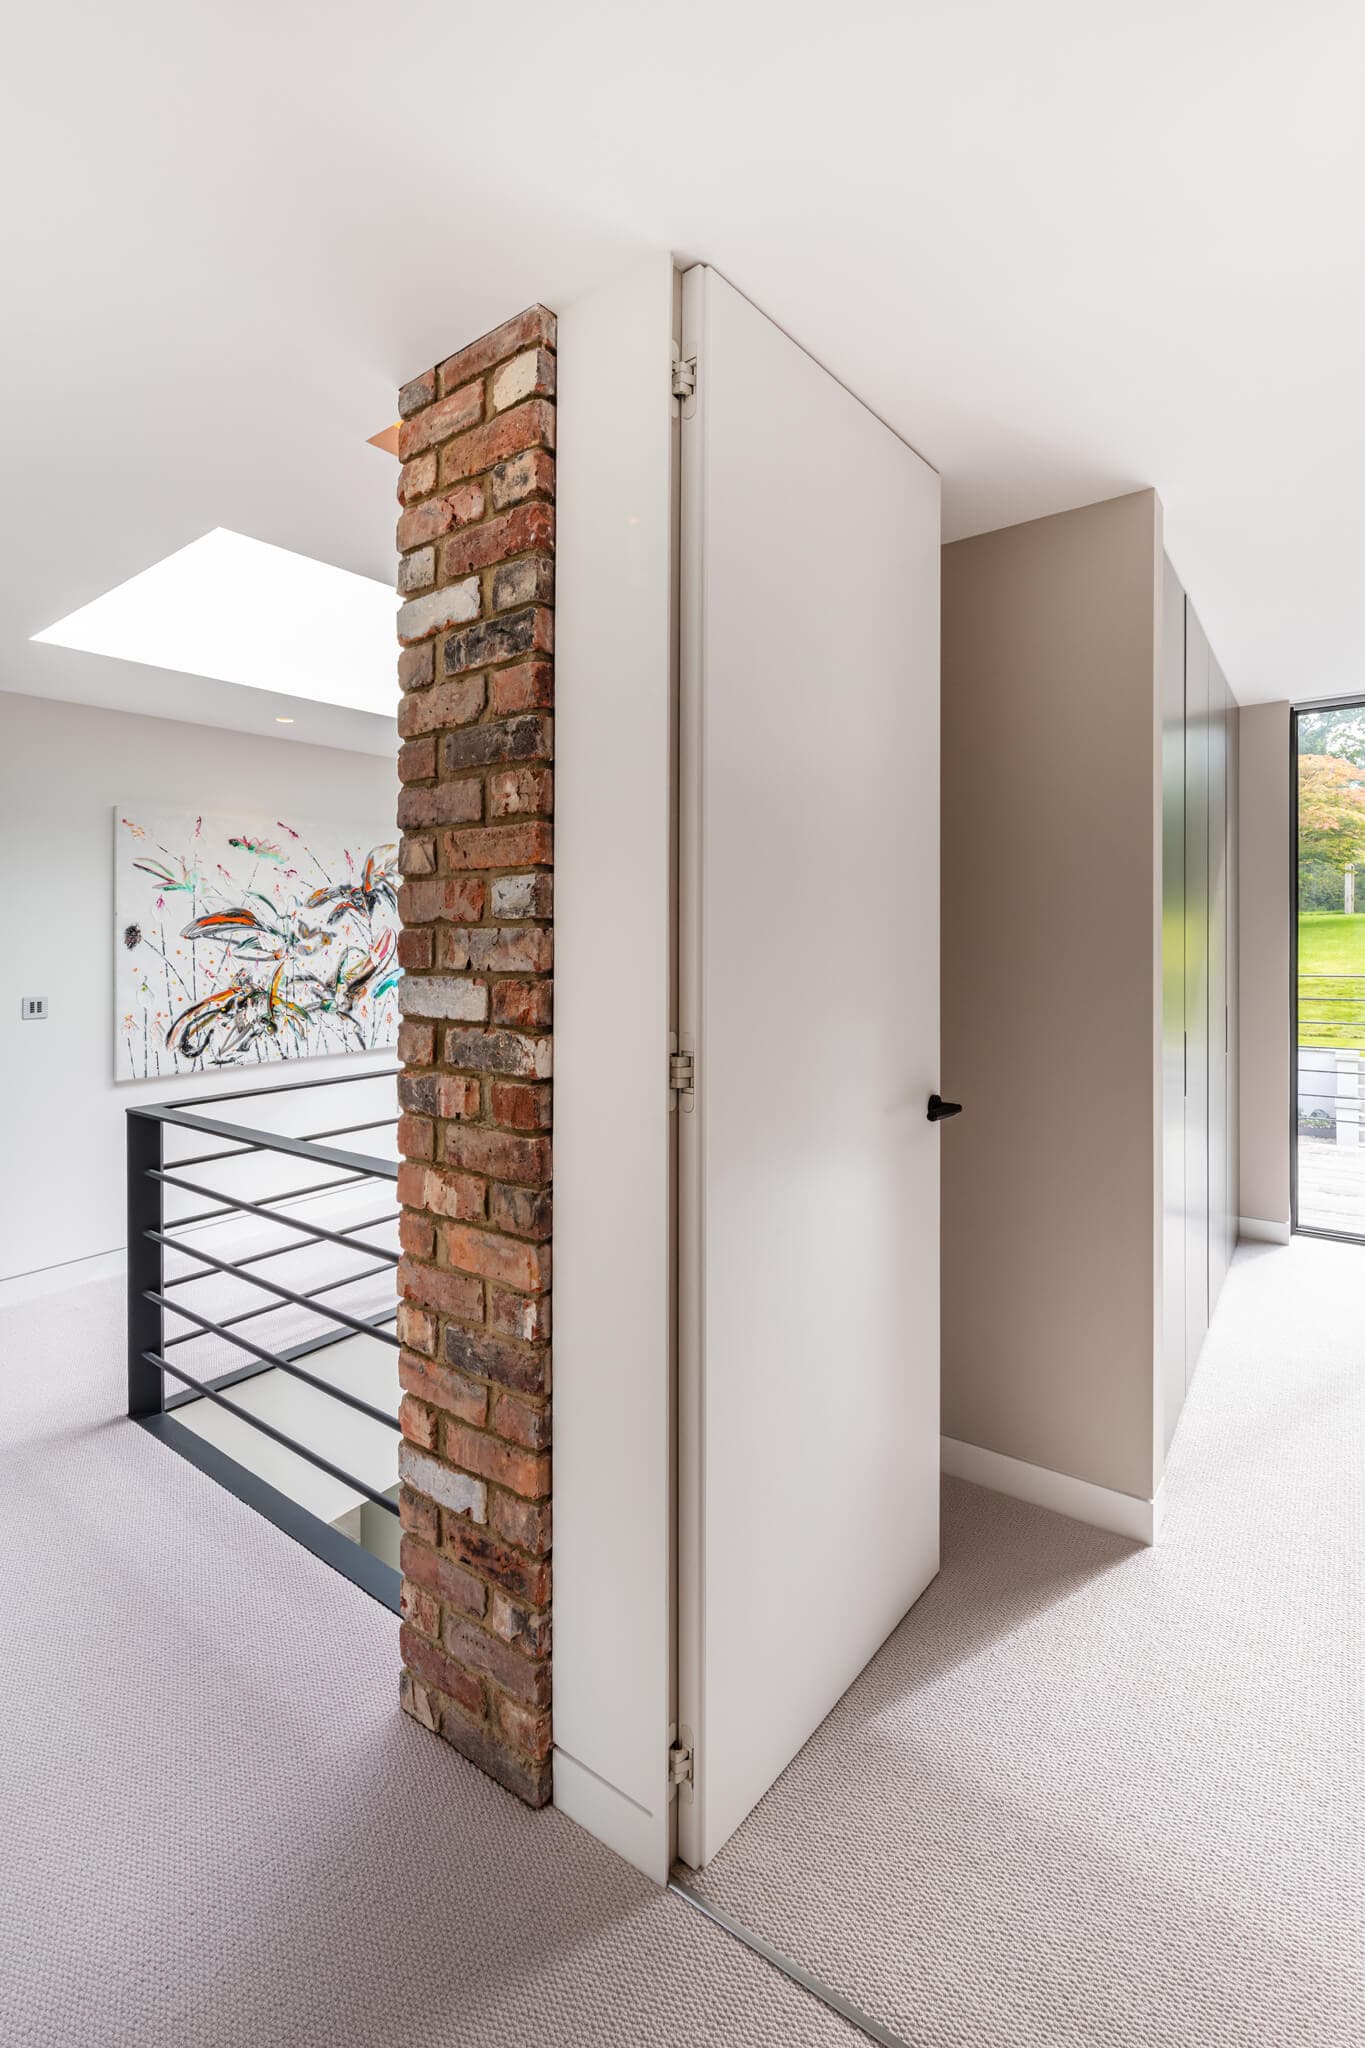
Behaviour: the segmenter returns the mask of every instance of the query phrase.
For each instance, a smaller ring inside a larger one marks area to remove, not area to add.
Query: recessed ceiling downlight
[[[218,527],[32,636],[34,640],[302,698],[391,716],[394,694],[396,593],[387,584]]]

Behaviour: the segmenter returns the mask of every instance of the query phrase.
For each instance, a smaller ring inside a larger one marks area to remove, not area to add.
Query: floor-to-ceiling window
[[[1296,868],[1294,1026],[1295,1227],[1365,1240],[1365,1133],[1362,1129],[1362,1065],[1365,1061],[1365,702],[1297,709],[1293,716]]]

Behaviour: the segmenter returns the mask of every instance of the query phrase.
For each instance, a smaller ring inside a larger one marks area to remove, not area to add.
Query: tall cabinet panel
[[[1170,1442],[1183,1402],[1186,1384],[1185,1046],[1185,593],[1168,558],[1163,569],[1162,642],[1162,1033],[1163,1062],[1163,1413],[1166,1444]]]
[[[1217,1301],[1227,1271],[1230,1255],[1227,1221],[1230,1207],[1228,1135],[1228,1084],[1230,1057],[1228,950],[1228,877],[1227,840],[1228,735],[1227,685],[1215,658],[1209,654],[1209,873],[1208,1020],[1209,1042],[1209,1311]]]
[[[1210,660],[1208,644],[1191,604],[1185,606],[1185,927],[1184,938],[1185,1000],[1185,1197],[1186,1231],[1185,1281],[1187,1382],[1203,1343],[1209,1320],[1209,1065],[1210,1043],[1209,988],[1210,918],[1209,862],[1210,784]]]

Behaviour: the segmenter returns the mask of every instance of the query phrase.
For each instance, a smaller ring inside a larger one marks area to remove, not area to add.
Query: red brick
[[[547,1497],[550,1489],[550,1461],[547,1453],[525,1451],[453,1421],[448,1421],[445,1428],[446,1459],[464,1471],[503,1487],[523,1498],[535,1500]]]
[[[429,640],[400,650],[398,658],[398,678],[401,689],[405,692],[420,691],[434,682],[435,642]]]
[[[400,1216],[399,1241],[402,1249],[417,1258],[425,1260],[433,1259],[435,1255],[435,1226],[428,1217],[412,1210],[405,1209]]]
[[[399,965],[407,971],[420,971],[432,968],[434,953],[434,935],[431,927],[413,926],[399,929],[397,951]]]
[[[499,1286],[490,1285],[487,1291],[486,1319],[490,1330],[532,1344],[546,1341],[550,1334],[550,1304],[547,1296],[529,1296],[523,1293],[512,1293]]]
[[[508,979],[492,983],[491,1023],[530,1031],[547,1029],[552,1023],[552,985],[549,980],[535,981]]]
[[[535,398],[510,410],[447,441],[439,454],[438,479],[443,488],[476,476],[525,449],[538,446],[552,450],[555,444],[555,407],[548,399]]]
[[[407,418],[433,402],[437,394],[437,371],[432,367],[401,386],[398,396],[398,410],[401,418]]]
[[[527,1131],[549,1128],[552,1122],[552,1091],[548,1086],[495,1082],[490,1089],[490,1116],[493,1123]]]
[[[554,701],[553,665],[544,661],[530,661],[496,671],[489,680],[489,704],[495,716],[504,716],[526,711],[552,709]]]
[[[399,1518],[402,1529],[423,1541],[434,1544],[439,1540],[439,1511],[434,1503],[402,1486],[399,1493]]]
[[[427,500],[404,511],[400,516],[397,527],[397,546],[400,553],[430,543],[455,528],[482,519],[485,507],[485,490],[481,483],[466,483],[439,497]]]
[[[525,451],[494,468],[489,477],[489,488],[494,509],[501,510],[526,499],[538,496],[553,498],[555,487],[555,459],[546,451],[538,448]]]
[[[480,1107],[480,1088],[477,1080],[436,1074],[405,1072],[398,1077],[398,1093],[401,1106],[429,1117],[465,1119],[477,1117]]]
[[[442,962],[454,971],[544,973],[550,969],[553,957],[553,934],[548,928],[537,925],[523,924],[509,927],[451,925],[442,931]]]
[[[435,1056],[436,1027],[433,1023],[412,1019],[404,1019],[399,1026],[397,1051],[400,1061],[409,1066],[430,1065]]]
[[[403,1579],[400,1589],[400,1612],[402,1619],[410,1623],[418,1633],[434,1642],[439,1643],[441,1628],[441,1604],[434,1594],[421,1588],[410,1579]]]
[[[446,1222],[440,1232],[447,1259],[453,1268],[527,1291],[539,1290],[549,1284],[549,1248],[458,1223]]]
[[[416,1261],[406,1255],[398,1267],[398,1287],[405,1298],[440,1312],[469,1319],[480,1318],[483,1308],[483,1282],[469,1272],[448,1270]]]
[[[396,1184],[397,1198],[401,1205],[419,1209],[426,1205],[428,1168],[420,1162],[403,1159],[399,1165]]]
[[[443,1051],[446,1064],[453,1067],[526,1079],[548,1079],[551,1062],[551,1040],[523,1034],[457,1026],[446,1032]]]
[[[476,823],[482,815],[483,790],[481,782],[474,778],[457,781],[444,780],[431,787],[407,787],[400,790],[397,802],[397,820],[403,829]],[[434,748],[434,739],[419,743]]]
[[[466,1615],[480,1619],[487,1610],[489,1588],[483,1581],[448,1557],[406,1537],[401,1544],[400,1561],[405,1583],[411,1583]]]
[[[399,595],[408,596],[426,591],[434,584],[436,571],[435,547],[429,546],[406,554],[399,561],[396,587]],[[528,602],[527,597],[519,596],[511,602]],[[494,609],[506,608],[501,604],[494,604]]]
[[[532,766],[498,771],[487,779],[486,812],[490,820],[529,814],[549,815],[553,809],[553,773],[549,768]],[[400,774],[403,753],[400,749]]]
[[[548,1611],[532,1608],[495,1589],[490,1596],[485,1624],[498,1638],[536,1658],[547,1657],[550,1647],[550,1617]]]
[[[549,1703],[550,1675],[546,1663],[531,1658],[487,1633],[476,1624],[456,1615],[447,1613],[443,1631],[444,1644],[452,1659],[483,1674],[503,1690],[529,1706],[542,1707]],[[428,1677],[409,1657],[403,1659],[418,1677]],[[433,1677],[428,1681],[440,1685],[440,1680]]]
[[[481,880],[442,876],[405,881],[399,892],[399,913],[403,924],[415,924],[441,919],[478,921],[483,915],[485,899],[485,885]]]
[[[550,866],[553,855],[553,828],[543,820],[524,823],[458,831],[447,834],[443,844],[444,857],[450,867],[458,871],[539,866]]]
[[[552,1717],[548,1711],[529,1709],[496,1688],[490,1696],[490,1709],[493,1720],[503,1738],[519,1751],[538,1762],[548,1758],[552,1748]]]
[[[400,782],[415,783],[428,780],[436,774],[436,743],[434,737],[429,736],[418,739],[410,739],[398,749],[398,770]]]
[[[529,1503],[509,1494],[496,1491],[489,1496],[490,1524],[495,1534],[517,1549],[543,1558],[550,1552],[552,1540],[552,1512],[549,1502]],[[537,1598],[528,1586],[526,1597]]]
[[[549,1190],[531,1190],[494,1183],[488,1188],[488,1219],[491,1227],[505,1232],[538,1240],[548,1239],[551,1233],[552,1196]]]
[[[415,1160],[431,1159],[434,1155],[434,1127],[429,1119],[415,1115],[405,1114],[400,1116],[397,1128],[397,1140],[399,1153],[404,1159]]]
[[[463,1422],[482,1429],[487,1420],[488,1404],[488,1388],[457,1371],[403,1350],[399,1356],[399,1378],[405,1391],[414,1394],[424,1403],[453,1415]]]
[[[534,1406],[506,1392],[499,1392],[494,1400],[489,1426],[493,1433],[525,1449],[542,1450],[548,1448],[550,1440],[550,1415],[548,1409]]]
[[[554,511],[551,505],[534,501],[458,533],[445,543],[441,557],[443,580],[453,580],[535,550],[549,553],[554,544]]]
[[[435,1450],[438,1439],[438,1419],[435,1411],[420,1400],[416,1400],[405,1394],[400,1402],[399,1411],[400,1430],[404,1437],[426,1450]]]
[[[511,1343],[484,1330],[449,1323],[445,1332],[445,1354],[453,1368],[537,1396],[547,1396],[549,1391],[549,1357],[543,1347],[533,1348]]]
[[[484,707],[486,696],[485,678],[478,674],[464,677],[403,698],[398,707],[398,730],[402,739],[468,723],[478,718]],[[423,643],[429,654],[434,643]]]
[[[518,1185],[541,1186],[549,1182],[551,1167],[551,1147],[546,1138],[528,1138],[472,1125],[457,1125],[446,1129],[443,1135],[443,1157],[448,1164]]]
[[[553,720],[543,713],[521,715],[502,721],[485,721],[443,734],[440,746],[441,775],[450,778],[475,768],[515,763],[548,761],[553,755]]]
[[[402,875],[430,875],[436,872],[436,843],[433,837],[404,834],[400,840],[399,849],[399,870]]]
[[[445,360],[438,368],[439,389],[443,392],[454,389],[534,345],[555,346],[556,317],[542,306],[537,305],[509,320]]]
[[[547,1504],[530,1505],[513,1495],[494,1493],[490,1500],[506,1506],[509,1525],[540,1540],[521,1545],[515,1538],[499,1540],[464,1517],[446,1517],[446,1547],[455,1558],[493,1583],[537,1608],[549,1604],[552,1571],[548,1559],[549,1508]]]
[[[468,1713],[478,1717],[483,1715],[485,1696],[482,1680],[465,1666],[424,1640],[406,1623],[400,1631],[400,1652],[404,1665],[415,1677],[444,1694]]]
[[[415,500],[425,497],[435,489],[437,480],[437,459],[433,450],[404,463],[400,471],[398,490],[399,503],[405,506],[411,505]]]
[[[555,576],[553,562],[548,555],[536,554],[496,567],[485,575],[482,609],[486,617],[511,611],[517,607],[538,604],[553,605],[555,593]]]
[[[424,1204],[437,1216],[463,1221],[481,1221],[485,1213],[487,1185],[482,1178],[468,1174],[436,1169],[425,1172]]]
[[[554,651],[554,613],[541,606],[462,626],[443,642],[441,654],[442,672],[447,677]]]
[[[456,389],[403,422],[400,428],[398,450],[400,462],[407,463],[415,456],[458,434],[468,438],[466,431],[482,418],[484,409],[484,391],[481,383],[472,382]],[[457,475],[471,475],[490,464],[480,463],[472,470],[458,471]]]
[[[433,1315],[409,1301],[399,1301],[396,1329],[401,1344],[420,1354],[434,1355],[437,1341],[437,1321]]]

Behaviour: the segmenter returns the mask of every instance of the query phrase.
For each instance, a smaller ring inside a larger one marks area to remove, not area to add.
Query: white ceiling
[[[1365,690],[1362,79],[1365,13],[1353,0],[1150,0],[1128,7],[1088,0],[843,1],[717,0],[531,0],[413,10],[353,0],[246,0],[213,10],[174,0],[77,1],[9,15],[0,125],[8,313],[0,327],[0,686],[271,732],[376,751],[393,746],[388,720],[29,643],[30,634],[215,526],[223,526],[377,577],[392,575],[394,463],[365,440],[391,418],[396,383],[534,299],[559,304],[649,248],[712,261],[941,469],[950,539],[1151,483],[1166,502],[1168,546],[1242,701]]]

